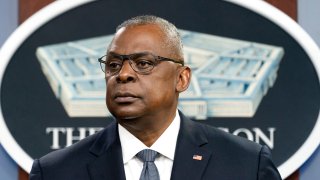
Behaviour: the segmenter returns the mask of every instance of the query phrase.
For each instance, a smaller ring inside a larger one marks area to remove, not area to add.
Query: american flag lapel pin
[[[202,161],[202,156],[198,155],[193,155],[193,159],[196,160],[200,161],[201,159]]]

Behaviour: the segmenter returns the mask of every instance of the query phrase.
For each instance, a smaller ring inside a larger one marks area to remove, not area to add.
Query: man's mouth
[[[131,93],[125,92],[124,93],[118,92],[120,93],[116,93],[114,97],[114,101],[117,103],[131,103],[137,99],[138,97],[135,95]]]

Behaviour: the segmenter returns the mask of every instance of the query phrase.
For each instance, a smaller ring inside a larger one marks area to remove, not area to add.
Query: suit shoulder
[[[51,152],[44,156],[39,159],[39,161],[43,167],[48,166],[55,164],[63,164],[66,162],[72,162],[74,158],[80,158],[78,157],[85,158],[89,158],[92,156],[90,152],[89,151],[90,148],[103,131],[101,131],[89,136],[85,138],[70,146]]]
[[[182,128],[185,132],[185,134],[191,134],[190,139],[193,139],[194,143],[201,139],[203,142],[207,142],[205,146],[211,149],[217,150],[217,151],[226,153],[229,151],[233,151],[232,154],[236,154],[235,151],[239,154],[253,154],[258,155],[262,149],[262,145],[248,140],[248,139],[234,135],[212,126],[202,123],[190,120],[181,113],[180,112],[180,116],[182,120]]]
[[[90,179],[88,175],[87,170],[88,165],[97,160],[97,158],[100,154],[104,153],[107,148],[117,139],[116,131],[117,127],[115,122],[113,122],[104,129],[66,148],[54,151],[44,156],[39,159],[34,161],[32,170],[33,174],[31,175],[36,177],[40,176],[44,179],[52,180],[59,179]],[[76,171],[78,173],[73,173]]]
[[[219,146],[221,146],[225,148],[231,148],[235,150],[236,149],[240,151],[245,151],[254,153],[259,154],[261,150],[262,146],[262,145],[259,144],[251,141],[245,138],[234,135],[224,131],[215,127],[203,124],[200,125],[200,126],[206,134],[209,144],[219,144]]]

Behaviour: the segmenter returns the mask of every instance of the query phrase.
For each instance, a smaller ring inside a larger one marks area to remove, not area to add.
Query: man
[[[224,180],[235,180],[239,179],[248,180],[267,180],[282,179],[270,158],[270,153],[267,148],[242,138],[234,136],[214,128],[190,120],[177,110],[179,93],[187,89],[191,76],[191,69],[184,65],[181,39],[175,26],[163,19],[152,16],[139,16],[126,21],[118,27],[113,40],[108,48],[106,55],[99,59],[102,69],[105,73],[107,87],[106,100],[107,107],[116,120],[103,130],[65,149],[53,152],[35,161],[30,174],[30,179],[59,180],[83,179],[102,180],[118,180],[122,179],[133,180],[143,179],[180,180],[209,180],[213,179]]]

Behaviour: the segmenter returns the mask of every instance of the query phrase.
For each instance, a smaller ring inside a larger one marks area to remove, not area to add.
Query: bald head
[[[151,25],[155,25],[159,27],[163,34],[163,48],[167,48],[170,49],[171,53],[171,57],[183,60],[183,47],[179,32],[178,31],[176,27],[171,23],[166,20],[159,17],[149,15],[146,15],[142,16],[137,16],[125,21],[116,28],[116,32],[123,28],[131,28],[137,26]]]

